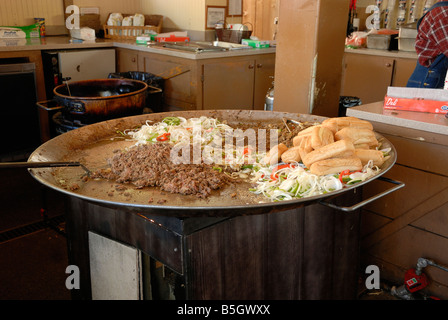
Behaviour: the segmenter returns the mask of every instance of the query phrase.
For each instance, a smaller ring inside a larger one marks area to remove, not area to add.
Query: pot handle
[[[362,201],[352,206],[348,207],[344,207],[338,206],[332,203],[322,200],[318,202],[319,204],[327,206],[334,209],[346,212],[351,212],[356,210],[367,204],[376,200],[403,187],[406,185],[402,182],[393,180],[388,178],[383,177],[379,177],[376,179],[380,180],[394,184],[395,186],[369,198]]]
[[[86,113],[86,108],[84,102],[80,100],[71,100],[67,102],[67,111],[72,114],[75,114],[82,115]]]
[[[40,101],[36,103],[38,107],[39,107],[47,111],[59,110],[63,108],[63,106],[50,107],[47,105],[56,100],[47,100],[45,101]]]

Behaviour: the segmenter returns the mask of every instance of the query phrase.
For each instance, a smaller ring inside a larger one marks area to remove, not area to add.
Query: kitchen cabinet
[[[397,151],[397,162],[384,176],[405,183],[405,187],[369,204],[362,208],[361,239],[362,265],[376,265],[380,267],[381,278],[395,284],[402,285],[405,271],[415,267],[419,258],[427,258],[441,265],[448,265],[448,233],[447,229],[448,217],[448,170],[445,160],[448,156],[448,143],[446,126],[443,115],[393,110],[383,110],[383,102],[379,102],[347,109],[347,115],[365,119],[372,123],[375,131],[380,133],[393,144]],[[448,299],[448,281],[447,272],[434,267],[427,267],[423,271],[431,280],[428,287],[423,290],[443,299]],[[366,184],[363,190],[364,197],[368,197],[388,188],[381,182]]]
[[[414,69],[416,63],[416,59],[395,57],[378,55],[371,55],[355,53],[348,53],[346,52],[344,56],[342,85],[341,92],[341,96],[355,96],[360,98],[363,104],[366,104],[383,100],[389,86],[397,86],[402,87],[406,86],[407,81]]]
[[[138,52],[138,71],[147,72],[161,77],[165,79],[164,84],[164,104],[171,109],[175,109],[192,110],[196,109],[200,95],[198,91],[200,79],[198,77],[198,61],[160,54],[144,52]]]
[[[275,67],[275,53],[259,54],[201,59],[191,59],[169,55],[134,50],[122,48],[117,48],[117,72],[136,71],[147,72],[165,78],[164,99],[165,107],[169,110],[244,109],[263,110],[265,95],[272,83]]]
[[[416,59],[415,59],[398,58],[394,60],[394,72],[392,80],[392,86],[399,87],[405,87],[407,83],[409,78],[413,72],[415,68],[417,61]]]
[[[274,80],[275,72],[275,55],[266,55],[257,57],[255,61],[256,72],[254,82],[254,110],[264,110],[265,99],[267,92],[272,86]]]
[[[266,93],[272,82],[272,78],[274,75],[274,59],[270,56],[261,56],[254,58],[237,58],[226,59],[222,61],[208,62],[203,64],[203,109],[245,109],[264,110],[264,98]]]
[[[107,78],[110,73],[116,73],[116,55],[114,49],[100,49],[96,50],[92,49],[84,49],[82,50],[68,50],[58,51],[58,58],[59,72],[62,78],[70,78],[70,81],[81,81],[95,79]]]
[[[138,63],[137,61],[138,57],[137,52],[136,52],[132,50],[120,49],[116,49],[116,61],[117,65],[116,66],[117,72],[121,72],[136,71],[138,70]]]

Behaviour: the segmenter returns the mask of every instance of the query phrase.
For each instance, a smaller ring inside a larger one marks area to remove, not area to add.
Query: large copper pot
[[[73,82],[69,82],[55,87],[54,92],[54,98],[59,108],[61,108],[64,118],[71,120],[77,120],[83,123],[88,124],[110,119],[141,114],[145,105],[148,85],[142,81],[127,79],[96,79]]]

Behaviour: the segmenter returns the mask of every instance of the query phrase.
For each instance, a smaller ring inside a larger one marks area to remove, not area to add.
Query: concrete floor
[[[24,169],[0,169],[2,180],[0,188],[0,200],[1,206],[0,215],[0,300],[70,300],[70,291],[66,289],[65,285],[67,261],[67,249],[66,240],[63,234],[64,228],[63,214],[64,210],[64,201],[62,196],[56,192],[44,187],[39,183]],[[45,209],[48,216],[48,221],[53,222],[55,229],[51,228],[44,220],[41,209]]]

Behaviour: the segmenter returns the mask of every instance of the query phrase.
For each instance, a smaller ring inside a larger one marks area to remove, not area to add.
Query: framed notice
[[[242,0],[227,0],[228,12],[228,16],[242,16]]]
[[[209,29],[214,29],[217,22],[222,22],[224,25],[226,16],[226,11],[227,7],[225,6],[207,6],[206,9],[206,28]]]

